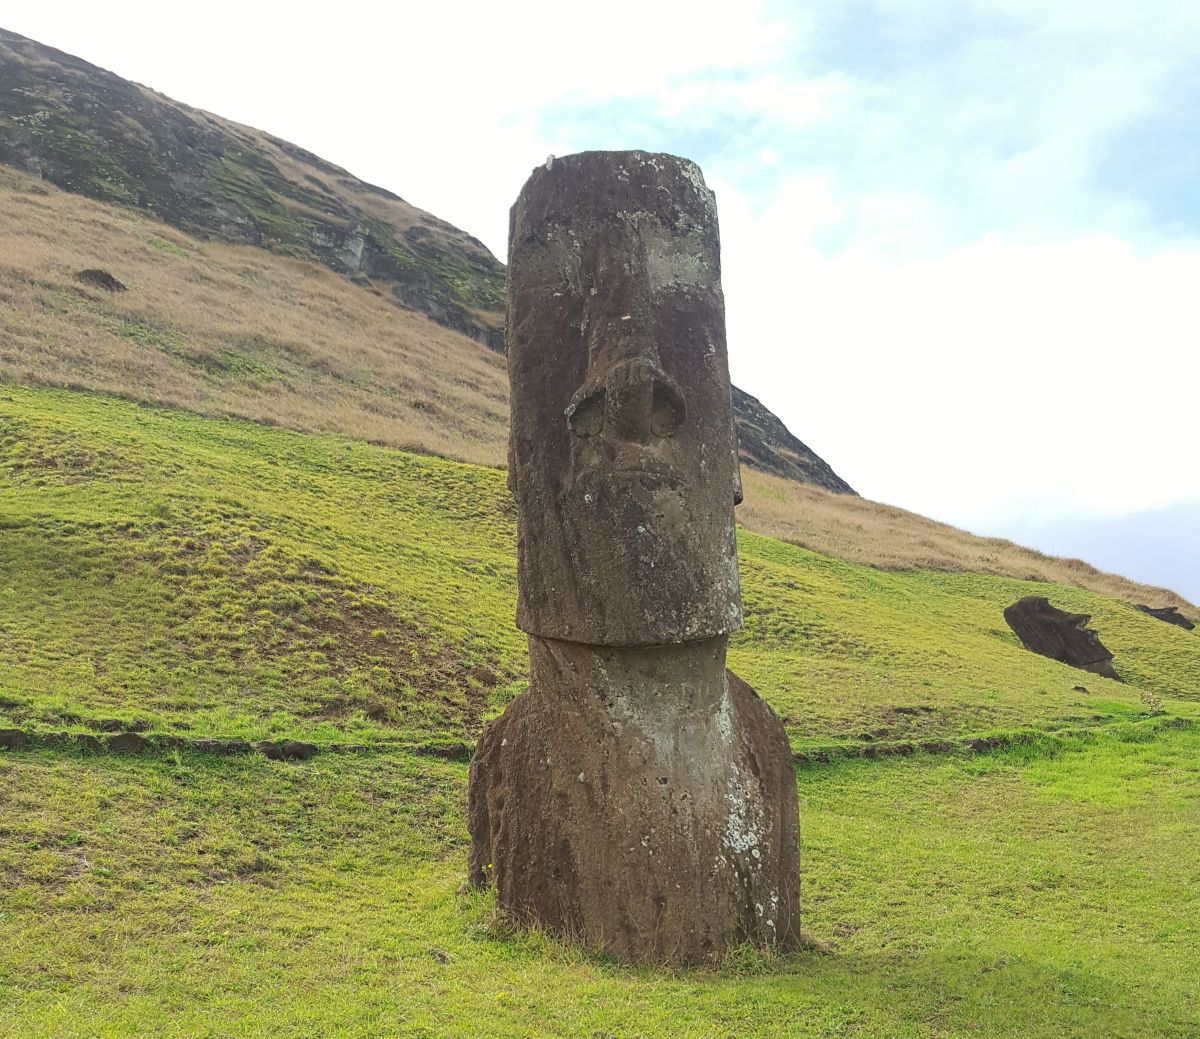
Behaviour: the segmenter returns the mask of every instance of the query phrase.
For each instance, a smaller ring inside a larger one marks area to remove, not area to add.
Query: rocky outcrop
[[[512,418],[509,476],[518,516],[518,626],[529,634],[530,688],[484,729],[469,776],[470,882],[495,887],[498,907],[513,919],[583,941],[623,960],[713,963],[738,942],[789,949],[799,943],[799,836],[794,767],[783,725],[769,707],[725,668],[728,634],[742,625],[733,511],[741,487],[730,402],[715,202],[696,165],[669,155],[623,152],[572,155],[533,172],[513,209],[510,237],[508,328]]]
[[[101,269],[92,268],[79,271],[75,275],[76,280],[84,284],[112,293],[118,293],[127,291],[127,287],[110,273]]]
[[[1101,642],[1098,634],[1087,627],[1091,619],[1089,615],[1068,613],[1053,607],[1045,597],[1029,596],[1004,609],[1004,618],[1026,649],[1043,656],[1105,677],[1120,679],[1113,666],[1113,655]]]
[[[1137,604],[1136,609],[1150,616],[1189,631],[1195,629],[1195,624],[1180,613],[1177,607],[1171,606],[1155,608],[1142,604]]]
[[[148,212],[169,224],[200,237],[256,246],[314,260],[342,273],[378,281],[402,305],[419,311],[495,349],[503,339],[498,310],[503,306],[504,267],[473,237],[305,150],[261,132],[181,104],[70,55],[0,29],[0,162],[25,170],[69,191]]]
[[[822,459],[789,431],[782,421],[753,396],[734,386],[732,390],[733,411],[738,434],[739,452],[743,464],[763,472],[821,487],[832,492],[857,496],[857,492]]]

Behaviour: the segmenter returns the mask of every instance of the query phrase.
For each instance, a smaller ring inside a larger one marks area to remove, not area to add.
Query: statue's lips
[[[573,489],[581,486],[586,490],[603,490],[608,484],[636,484],[646,491],[661,487],[677,490],[684,488],[687,482],[679,467],[663,455],[661,447],[625,442],[613,449],[609,447],[605,450],[576,459],[576,467],[571,483]]]
[[[604,493],[615,486],[631,490],[636,489],[644,492],[665,489],[679,491],[684,488],[686,481],[674,468],[662,464],[614,465],[610,463],[598,462],[577,473],[571,481],[571,491],[578,493]]]

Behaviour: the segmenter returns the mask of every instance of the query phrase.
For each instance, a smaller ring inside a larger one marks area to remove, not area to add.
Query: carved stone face
[[[741,625],[733,507],[741,495],[731,411],[715,203],[696,165],[676,157],[636,152],[595,152],[566,157],[533,172],[511,214],[507,330],[512,413],[509,479],[518,504],[519,626],[533,635],[592,644],[622,646],[691,641],[728,633]]]

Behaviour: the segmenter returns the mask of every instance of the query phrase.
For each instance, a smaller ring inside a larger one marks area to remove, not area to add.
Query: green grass
[[[330,437],[314,437],[247,423],[214,420],[86,395],[6,387],[0,413],[0,722],[60,730],[129,718],[163,733],[251,737],[294,736],[325,743],[347,739],[467,740],[523,686],[526,664],[524,639],[514,628],[514,519],[501,472]],[[730,663],[782,714],[795,747],[972,736],[999,729],[1077,727],[1144,715],[1143,693],[1159,695],[1172,714],[1192,714],[1200,697],[1200,638],[1094,594],[1070,588],[967,574],[889,573],[828,558],[742,530],[739,534],[747,625],[733,640]],[[1034,591],[1069,609],[1091,613],[1128,684],[1113,683],[1022,651],[1000,616],[1005,605]]]
[[[510,935],[493,926],[488,898],[462,895],[465,766],[396,755],[328,756],[298,767],[191,755],[132,758],[36,753],[0,758],[0,795],[7,806],[0,845],[0,1035],[24,1037],[183,1036],[637,1036],[912,1036],[1195,1036],[1200,1028],[1200,874],[1195,853],[1200,834],[1200,730],[1148,730],[1142,723],[1083,738],[1049,740],[981,758],[931,757],[851,762],[800,771],[805,927],[824,949],[775,960],[745,949],[711,972],[624,968],[536,935]]]
[[[503,510],[496,473],[334,439],[316,440],[255,426],[194,419],[114,401],[12,390],[0,407],[0,469],[9,484],[0,511],[0,617],[6,641],[0,688],[10,720],[72,726],[77,720],[133,715],[164,731],[257,736],[292,733],[327,740],[346,733],[411,737],[473,735],[495,696],[505,701],[523,664],[522,641],[512,627],[512,520]]]
[[[502,473],[340,439],[204,418],[83,394],[0,386],[0,723],[42,734],[133,726],[166,736],[290,737],[367,746],[360,754],[324,753],[304,765],[164,749],[131,757],[44,744],[0,756],[0,1037],[217,1036],[591,1037],[1179,1037],[1200,1036],[1200,723],[1200,638],[1078,589],[967,574],[875,571],[739,531],[747,626],[732,642],[731,663],[779,710],[798,751],[1025,732],[1003,750],[980,756],[841,757],[801,771],[803,921],[815,948],[787,958],[736,949],[716,972],[624,967],[541,935],[505,932],[485,895],[463,895],[466,764],[410,754],[396,745],[470,739],[525,684],[525,639],[514,629],[514,520]],[[1003,624],[1002,607],[1031,591],[1093,616],[1127,683],[1112,682],[1026,654]]]

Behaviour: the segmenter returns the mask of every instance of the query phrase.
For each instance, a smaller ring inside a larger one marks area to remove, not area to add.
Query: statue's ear
[[[736,424],[731,422],[733,463],[733,503],[735,507],[743,502],[743,489],[740,471],[739,444]]]
[[[513,444],[511,434],[510,434],[507,457],[507,486],[510,493],[515,499],[516,496],[516,469]]]

